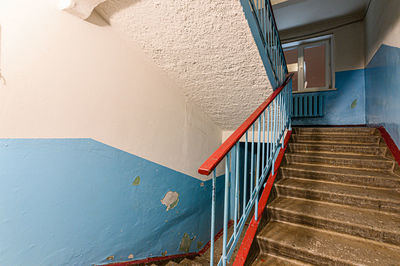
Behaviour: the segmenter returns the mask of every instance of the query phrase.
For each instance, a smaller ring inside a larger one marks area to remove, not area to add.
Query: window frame
[[[334,40],[333,35],[325,35],[318,37],[296,41],[289,42],[282,45],[284,51],[288,50],[297,49],[297,54],[298,62],[297,60],[298,80],[298,90],[292,93],[303,93],[310,92],[329,91],[336,90],[335,85],[335,80],[334,49]],[[325,87],[320,87],[304,88],[304,82],[306,75],[306,71],[304,71],[304,49],[318,46],[324,44],[325,46]]]

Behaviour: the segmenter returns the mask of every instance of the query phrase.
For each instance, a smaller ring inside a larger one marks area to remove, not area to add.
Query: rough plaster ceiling
[[[135,42],[141,45],[144,50],[154,61],[158,65],[180,84],[185,95],[202,109],[222,129],[234,129],[239,125],[271,94],[272,90],[239,1],[187,0],[109,0],[98,6],[95,10],[108,21],[112,27],[121,32]]]

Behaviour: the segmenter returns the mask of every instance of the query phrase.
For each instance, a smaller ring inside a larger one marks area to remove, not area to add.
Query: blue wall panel
[[[293,119],[293,125],[353,125],[366,124],[365,115],[365,84],[364,69],[355,70],[336,72],[336,86],[337,90],[324,92],[308,93],[310,95],[319,94],[324,96],[325,112],[324,116],[319,118],[303,118]]]
[[[400,146],[400,48],[382,45],[371,60],[366,69],[366,115],[368,124],[377,125],[383,125],[399,148]]]
[[[209,241],[210,223],[211,181],[202,182],[192,177],[90,139],[2,139],[0,143],[0,265],[90,265],[94,263],[109,263],[117,261],[127,261],[131,253],[136,260],[152,256],[170,255],[187,252],[179,248],[183,237],[193,239],[188,252],[196,252]],[[179,200],[176,206],[167,211],[161,200],[168,191],[176,191],[179,195]],[[217,178],[217,213],[222,213],[222,191],[224,178]],[[217,231],[222,227],[222,214],[217,219]],[[109,256],[114,256],[114,260],[105,260]]]

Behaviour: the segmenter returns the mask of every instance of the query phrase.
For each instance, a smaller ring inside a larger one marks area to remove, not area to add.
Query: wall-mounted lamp
[[[105,1],[107,0],[59,0],[59,9],[67,12],[78,17],[83,19],[87,19],[90,15],[96,6]]]

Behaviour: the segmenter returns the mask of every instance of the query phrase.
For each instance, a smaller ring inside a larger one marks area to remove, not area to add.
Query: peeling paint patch
[[[128,257],[128,259],[133,259],[134,257],[133,253],[132,255],[131,253]]]
[[[204,187],[204,182],[201,182],[200,185],[200,187]]]
[[[162,256],[166,256],[167,255],[167,251],[165,251],[161,253]]]
[[[109,261],[111,260],[114,260],[114,256],[109,256],[105,259]]]
[[[357,99],[356,99],[352,102],[351,107],[351,109],[354,109],[357,105]]]
[[[191,238],[189,236],[187,233],[184,233],[184,237],[183,235],[180,245],[179,250],[183,252],[188,253],[193,240],[195,239],[195,237]]]
[[[179,194],[176,192],[172,191],[168,191],[165,195],[161,202],[163,204],[167,207],[166,211],[168,211],[176,207],[179,201]]]
[[[132,185],[137,186],[140,184],[140,179],[141,181],[140,176],[137,176],[133,182]]]
[[[197,249],[200,250],[202,248],[203,244],[203,242],[199,241],[197,241]]]

